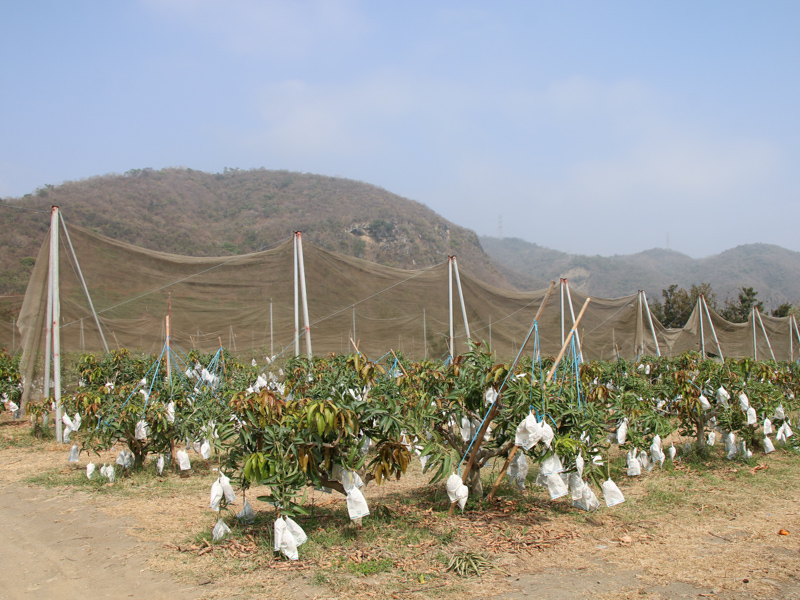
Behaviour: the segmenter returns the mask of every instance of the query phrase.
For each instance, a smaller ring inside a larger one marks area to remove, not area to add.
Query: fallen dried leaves
[[[541,551],[558,543],[573,541],[581,537],[577,531],[555,531],[540,527],[525,525],[516,525],[507,523],[502,529],[497,529],[497,525],[491,517],[473,520],[465,518],[458,519],[458,527],[462,532],[466,529],[470,531],[469,537],[472,542],[477,542],[483,550],[494,553],[507,553],[514,554],[524,551],[530,553],[534,550]]]
[[[176,545],[170,544],[164,544],[164,547],[175,549],[181,552],[195,553],[198,557],[207,554],[219,554],[233,558],[247,558],[258,549],[254,538],[248,534],[246,543],[233,539],[229,539],[213,545],[206,540],[199,544]]]

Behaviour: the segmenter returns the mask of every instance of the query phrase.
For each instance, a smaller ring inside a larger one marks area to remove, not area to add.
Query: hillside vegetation
[[[444,262],[450,254],[458,255],[460,268],[487,282],[506,288],[512,287],[483,251],[475,233],[449,222],[425,206],[365,183],[345,179],[283,171],[226,169],[223,173],[210,174],[190,169],[173,168],[160,170],[136,169],[121,175],[106,175],[55,186],[48,185],[25,197],[4,199],[5,208],[0,209],[0,294],[23,294],[36,255],[48,229],[50,206],[59,205],[66,223],[79,225],[113,238],[155,250],[191,256],[222,256],[254,252],[290,239],[294,230],[301,230],[306,241],[330,250],[403,269],[423,268]]]

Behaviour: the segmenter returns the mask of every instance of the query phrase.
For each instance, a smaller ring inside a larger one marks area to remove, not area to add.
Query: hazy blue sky
[[[218,173],[226,167],[284,169],[358,179],[424,203],[448,219],[483,234],[497,235],[501,215],[504,234],[573,253],[620,254],[667,246],[699,258],[745,243],[766,242],[800,251],[800,24],[800,1],[580,1],[518,2],[190,0],[91,1],[0,0],[0,197],[20,196],[44,185],[137,168],[181,166]]]

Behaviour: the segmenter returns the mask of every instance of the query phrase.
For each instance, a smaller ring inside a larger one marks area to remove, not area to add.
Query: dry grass
[[[538,598],[673,598],[687,592],[730,598],[791,597],[799,592],[797,558],[800,551],[800,458],[783,449],[749,464],[727,461],[714,454],[709,466],[688,460],[636,479],[615,478],[626,496],[626,503],[590,514],[571,508],[566,498],[550,502],[544,490],[533,488],[523,495],[504,486],[492,506],[470,502],[464,514],[447,518],[448,502],[442,485],[430,486],[416,463],[402,480],[364,490],[372,512],[359,530],[348,521],[344,496],[311,491],[306,499],[311,515],[298,519],[310,537],[297,563],[274,557],[270,546],[274,509],[254,499],[264,490],[248,490],[248,497],[259,514],[253,526],[236,525],[231,512],[223,515],[234,531],[233,541],[209,545],[211,529],[219,516],[208,508],[208,491],[217,471],[197,461],[191,478],[151,472],[122,478],[112,485],[86,479],[84,469],[89,457],[83,455],[77,467],[66,462],[67,447],[31,438],[28,426],[0,418],[0,485],[52,485],[66,491],[83,491],[111,517],[132,518],[129,533],[148,543],[152,566],[196,585],[206,598],[335,598],[347,594],[354,598],[461,597],[521,598],[534,592]],[[462,578],[446,569],[448,557],[457,551],[481,553],[494,565],[482,577]],[[547,577],[558,577],[570,582],[560,593]],[[97,464],[114,461],[116,450],[92,459]],[[597,580],[604,584],[599,590],[586,587]],[[233,510],[242,508],[240,493]]]

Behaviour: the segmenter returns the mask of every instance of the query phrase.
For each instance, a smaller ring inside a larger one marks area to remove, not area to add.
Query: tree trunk
[[[706,441],[704,427],[705,422],[702,416],[699,415],[695,420],[698,453],[704,456],[706,453]]]
[[[483,489],[480,474],[480,468],[476,464],[472,469],[469,476],[469,488],[471,497],[477,500],[483,498]]]
[[[173,471],[175,473],[181,472],[180,471],[178,460],[176,455],[177,453],[176,446],[176,442],[174,438],[170,438],[170,454]]]

